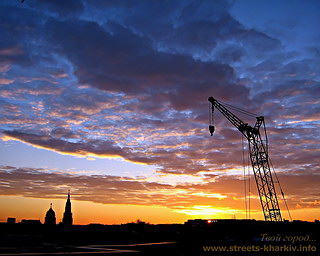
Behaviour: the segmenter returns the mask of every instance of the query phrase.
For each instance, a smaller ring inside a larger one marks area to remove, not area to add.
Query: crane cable
[[[252,113],[248,111],[247,111],[235,106],[229,104],[221,101],[218,102],[224,106],[224,107],[232,109],[243,114],[247,115],[251,117],[255,117],[260,116],[254,113]]]
[[[234,106],[230,104],[223,102],[219,102],[221,103],[226,107],[228,107],[234,110],[247,115],[253,117],[260,116],[256,114],[240,108],[236,106]]]
[[[242,144],[242,151],[243,165],[244,187],[244,197],[245,205],[246,215],[246,219],[248,219],[248,213],[247,196],[247,192],[246,194],[247,190],[246,177],[246,172],[245,155],[245,150],[244,146],[243,135],[241,136]]]
[[[243,139],[243,135],[241,136],[242,140],[242,147],[243,153],[242,151],[243,162],[243,166],[244,186],[244,191],[246,215],[246,219],[250,219],[251,217],[251,191],[250,176],[249,169],[248,167],[246,171],[246,166],[249,166],[250,157],[248,152],[248,156],[247,161],[246,163],[245,156],[245,148]],[[221,103],[225,108],[234,110],[235,111],[239,112],[248,116],[255,118],[260,115],[255,114],[239,108],[237,107],[221,101],[219,101],[220,105]],[[212,113],[211,120],[209,116],[209,121],[212,126],[213,124],[213,108],[211,112]],[[247,182],[247,178],[248,180],[248,185]],[[210,110],[209,108],[209,112],[210,114]],[[247,193],[248,190],[248,195]]]
[[[277,175],[275,171],[271,160],[269,156],[269,159],[271,166],[272,169],[277,182],[282,196],[284,202],[290,219],[291,222],[292,220],[292,219],[290,211],[288,207],[287,201],[286,199],[283,191],[279,180]]]
[[[210,102],[208,102],[208,122],[210,126],[211,124],[211,119],[210,106]]]
[[[209,125],[214,125],[214,118],[213,113],[214,109],[213,105],[211,105],[210,101],[208,104],[208,109],[209,107],[208,113]]]
[[[249,164],[250,159],[249,152],[247,155],[247,160],[245,157],[245,148],[243,138],[244,137],[242,134],[242,145],[243,153],[242,151],[243,161],[244,179],[245,195],[245,199],[246,215],[246,219],[250,219],[251,217],[251,180]]]
[[[248,195],[249,199],[248,200],[249,216],[249,220],[251,217],[251,200],[250,202],[251,198],[251,177],[249,172],[250,168],[248,167],[248,177],[249,175],[248,184],[248,189],[249,187]],[[247,167],[248,165],[249,167],[250,156],[248,152],[247,157],[248,155],[247,162]]]

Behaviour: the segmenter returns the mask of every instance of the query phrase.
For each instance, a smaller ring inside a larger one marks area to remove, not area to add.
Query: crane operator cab
[[[209,131],[211,135],[212,137],[215,130],[215,126],[211,125],[209,125]]]

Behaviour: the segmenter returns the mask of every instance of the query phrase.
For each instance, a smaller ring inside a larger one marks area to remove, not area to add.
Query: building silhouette
[[[47,212],[45,218],[45,223],[43,224],[50,226],[55,226],[56,224],[56,218],[54,210],[52,208],[52,203],[50,204],[50,208]]]
[[[16,222],[16,218],[8,217],[7,219],[7,223],[10,224],[15,224]]]
[[[71,209],[71,208],[70,191],[69,189],[68,193],[68,197],[66,202],[64,216],[63,214],[62,224],[66,226],[71,226],[73,223],[73,221]]]

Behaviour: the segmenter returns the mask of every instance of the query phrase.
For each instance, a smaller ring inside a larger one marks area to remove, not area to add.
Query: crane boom
[[[260,133],[261,126],[263,126],[265,134],[266,135],[265,123],[263,116],[256,117],[257,121],[253,127],[245,123],[218,101],[212,97],[209,97],[208,101],[212,104],[212,111],[216,108],[247,138],[249,146],[250,158],[261,204],[265,220],[268,221],[282,221],[282,219],[278,201],[271,171],[269,161],[267,142],[264,142]],[[215,128],[210,124],[209,129],[212,135]]]

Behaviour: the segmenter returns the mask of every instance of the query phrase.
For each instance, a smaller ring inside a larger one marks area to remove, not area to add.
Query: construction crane
[[[268,146],[266,130],[264,118],[263,116],[256,117],[256,122],[254,126],[249,125],[241,120],[228,109],[231,105],[221,103],[212,97],[209,97],[208,101],[212,104],[211,109],[212,120],[213,120],[213,116],[214,108],[218,109],[242,134],[248,141],[249,147],[250,158],[261,204],[264,217],[266,221],[282,221],[281,213],[274,184],[273,177],[270,167],[268,152]],[[209,126],[209,130],[212,136],[215,128],[212,121],[211,122]],[[233,109],[242,112],[242,110],[233,107]],[[263,128],[263,134],[259,131]]]

